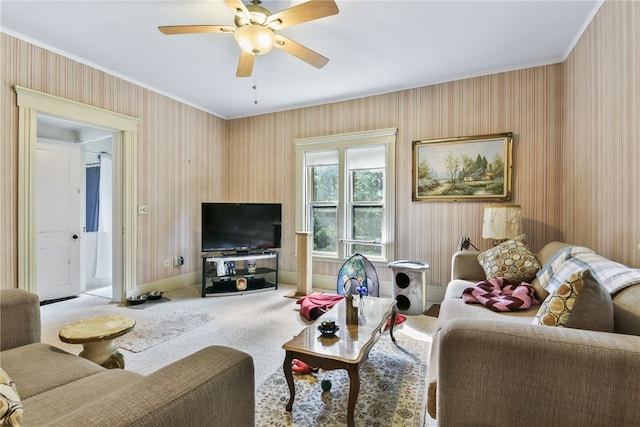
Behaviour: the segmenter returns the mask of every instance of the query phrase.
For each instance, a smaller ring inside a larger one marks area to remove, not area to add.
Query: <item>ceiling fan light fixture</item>
[[[252,24],[237,28],[235,32],[235,39],[244,51],[256,55],[262,55],[268,53],[273,47],[275,40],[275,36],[272,30],[269,29],[260,25]]]
[[[273,14],[267,9],[260,6],[263,0],[249,0],[251,4],[244,4],[245,0],[223,0],[234,15],[235,28],[227,25],[191,25],[161,26],[157,28],[166,35],[181,34],[212,33],[234,33],[235,39],[241,49],[236,72],[236,77],[249,77],[252,73],[255,60],[255,56],[267,54],[274,46],[317,68],[321,68],[328,63],[329,59],[300,44],[277,33],[282,29],[334,15],[339,12],[334,0],[310,0],[290,7]]]

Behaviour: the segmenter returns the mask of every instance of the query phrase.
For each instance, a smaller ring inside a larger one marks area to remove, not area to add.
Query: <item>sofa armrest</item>
[[[53,420],[47,425],[56,426],[101,426],[105,427],[128,426],[144,427],[167,426],[196,427],[206,426],[217,427],[253,427],[255,418],[254,375],[253,360],[249,354],[228,347],[218,346],[210,346],[175,362],[147,376],[67,414],[63,419]]]
[[[452,256],[451,271],[451,280],[454,280],[458,279],[478,282],[486,279],[486,275],[484,270],[480,264],[477,258],[480,252],[474,251],[458,251]]]
[[[19,289],[5,289],[0,291],[0,351],[6,350],[28,344],[40,342],[41,336],[41,327],[39,297],[35,294]]]
[[[640,338],[636,336],[562,328],[545,327],[533,325],[518,325],[497,321],[478,322],[471,319],[457,319],[449,322],[442,328],[440,336],[438,389],[438,417],[440,424],[448,426],[467,425],[493,426],[515,424],[527,426],[554,425],[574,426],[595,425],[636,425],[640,417]]]

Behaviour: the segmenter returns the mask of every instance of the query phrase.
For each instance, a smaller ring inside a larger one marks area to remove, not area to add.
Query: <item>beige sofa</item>
[[[534,306],[526,310],[501,313],[495,312],[480,304],[467,304],[460,298],[464,290],[487,278],[477,258],[478,252],[460,251],[452,257],[452,277],[441,306],[428,374],[428,408],[431,416],[438,419],[441,427],[458,426],[635,426],[640,425],[640,284],[628,287],[613,295],[614,332],[597,332],[589,330],[535,325],[531,324],[540,306]],[[554,241],[545,246],[536,256],[543,268],[559,250],[569,245]],[[548,294],[537,282],[537,278],[532,281],[541,303]]]
[[[24,291],[15,289],[0,291],[0,366],[15,383],[23,406],[22,426],[102,426],[106,427],[127,426],[222,426],[254,426],[254,365],[250,355],[227,347],[215,346],[208,347],[146,376],[120,369],[108,370],[85,359],[40,342],[40,310],[38,296]]]

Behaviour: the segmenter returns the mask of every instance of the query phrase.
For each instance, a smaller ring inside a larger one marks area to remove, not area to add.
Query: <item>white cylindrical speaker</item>
[[[427,303],[426,282],[426,272],[429,268],[429,265],[421,262],[413,261],[396,261],[387,265],[393,270],[393,297],[396,301],[397,312],[408,314],[422,314],[425,312]]]

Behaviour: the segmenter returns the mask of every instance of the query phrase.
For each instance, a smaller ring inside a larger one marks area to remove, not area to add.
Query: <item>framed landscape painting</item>
[[[512,133],[506,133],[477,136],[459,137],[431,140],[413,141],[412,196],[413,201],[464,201],[511,200],[512,152]]]

